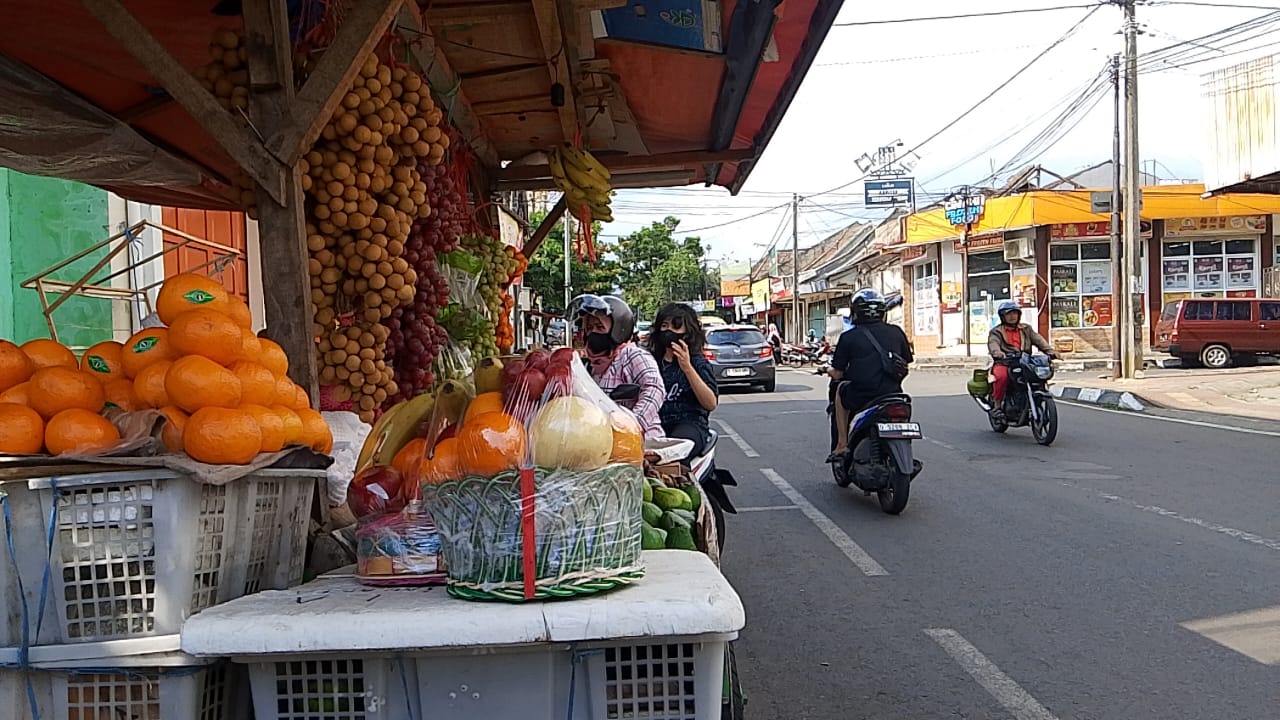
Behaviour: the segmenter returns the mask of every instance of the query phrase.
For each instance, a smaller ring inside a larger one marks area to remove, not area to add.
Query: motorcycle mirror
[[[637,384],[623,384],[609,391],[609,397],[613,400],[635,400],[639,398],[641,387]]]

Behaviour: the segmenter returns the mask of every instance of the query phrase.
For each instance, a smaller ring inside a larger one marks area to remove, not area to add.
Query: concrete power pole
[[[1141,320],[1142,310],[1138,295],[1141,290],[1141,232],[1140,228],[1141,186],[1141,169],[1138,138],[1138,89],[1136,0],[1124,0],[1125,26],[1125,123],[1126,127],[1124,215],[1125,233],[1125,287],[1119,289],[1127,299],[1123,316],[1128,329],[1123,371],[1124,378],[1143,377],[1143,328]]]
[[[801,317],[798,280],[799,272],[798,237],[798,218],[800,197],[793,193],[792,214],[792,248],[793,252],[792,259],[792,332],[793,342],[799,345],[803,344],[804,338],[801,328]]]
[[[1127,277],[1123,260],[1124,256],[1123,231],[1121,223],[1122,187],[1122,101],[1120,66],[1120,54],[1115,54],[1111,62],[1114,97],[1114,119],[1112,160],[1113,182],[1111,202],[1111,236],[1112,282],[1114,305],[1112,309],[1112,376],[1116,378],[1123,377],[1123,369],[1126,355],[1125,350],[1126,325],[1120,320],[1123,314],[1123,296]]]
[[[571,213],[566,211],[563,218],[564,226],[564,241],[563,245],[564,265],[563,269],[564,277],[564,307],[567,313],[572,299],[571,276]]]

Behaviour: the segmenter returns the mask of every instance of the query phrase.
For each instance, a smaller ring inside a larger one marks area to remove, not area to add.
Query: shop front
[[[1112,332],[1119,304],[1113,286],[1114,260],[1112,253],[1109,221],[1056,224],[1050,226],[1049,263],[1049,340],[1065,352],[1106,353],[1112,350]],[[1151,239],[1151,222],[1142,221],[1142,235],[1144,239]],[[1145,266],[1143,262],[1144,274],[1142,286],[1146,287]],[[1145,256],[1145,243],[1141,246]]]
[[[1257,297],[1261,288],[1262,269],[1273,265],[1273,249],[1264,245],[1263,240],[1271,238],[1268,228],[1268,214],[1247,216],[1170,218],[1164,221],[1164,229],[1160,247],[1160,281],[1162,305],[1188,298]]]
[[[903,247],[900,254],[902,264],[905,328],[918,352],[931,355],[940,343],[942,314],[940,265],[937,245]]]

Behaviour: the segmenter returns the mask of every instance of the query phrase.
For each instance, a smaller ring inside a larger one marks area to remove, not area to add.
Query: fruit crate
[[[309,655],[274,661],[249,664],[248,669],[255,720],[379,720],[383,718],[421,718],[415,684],[416,677],[414,660],[404,657],[374,656],[319,656]]]
[[[23,642],[23,607],[16,582],[21,578],[30,646],[125,640],[122,651],[129,652],[128,641],[180,632],[184,619],[214,605],[265,589],[282,589],[301,582],[308,520],[315,484],[324,471],[263,470],[224,485],[209,485],[167,470],[146,469],[0,482],[7,513],[0,518],[7,549],[0,558],[0,600],[4,600],[4,617],[0,619],[0,645],[17,646]]]

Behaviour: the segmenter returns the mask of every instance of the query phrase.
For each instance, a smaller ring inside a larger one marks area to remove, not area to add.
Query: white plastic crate
[[[0,485],[9,506],[14,551],[27,602],[29,642],[34,645],[123,640],[178,633],[186,618],[213,605],[264,589],[288,587],[301,581],[307,522],[316,477],[323,477],[323,471],[267,470],[221,486],[207,485],[165,470],[137,470],[28,480]],[[0,557],[0,590],[6,603],[0,642],[11,647],[22,642],[22,606],[18,600],[13,566],[7,547]],[[45,613],[38,617],[46,572]],[[47,545],[52,522],[52,546]]]
[[[301,656],[272,662],[256,663],[249,666],[254,711],[256,720],[372,720],[421,717],[415,684],[416,678],[413,659],[398,657],[332,657]]]

